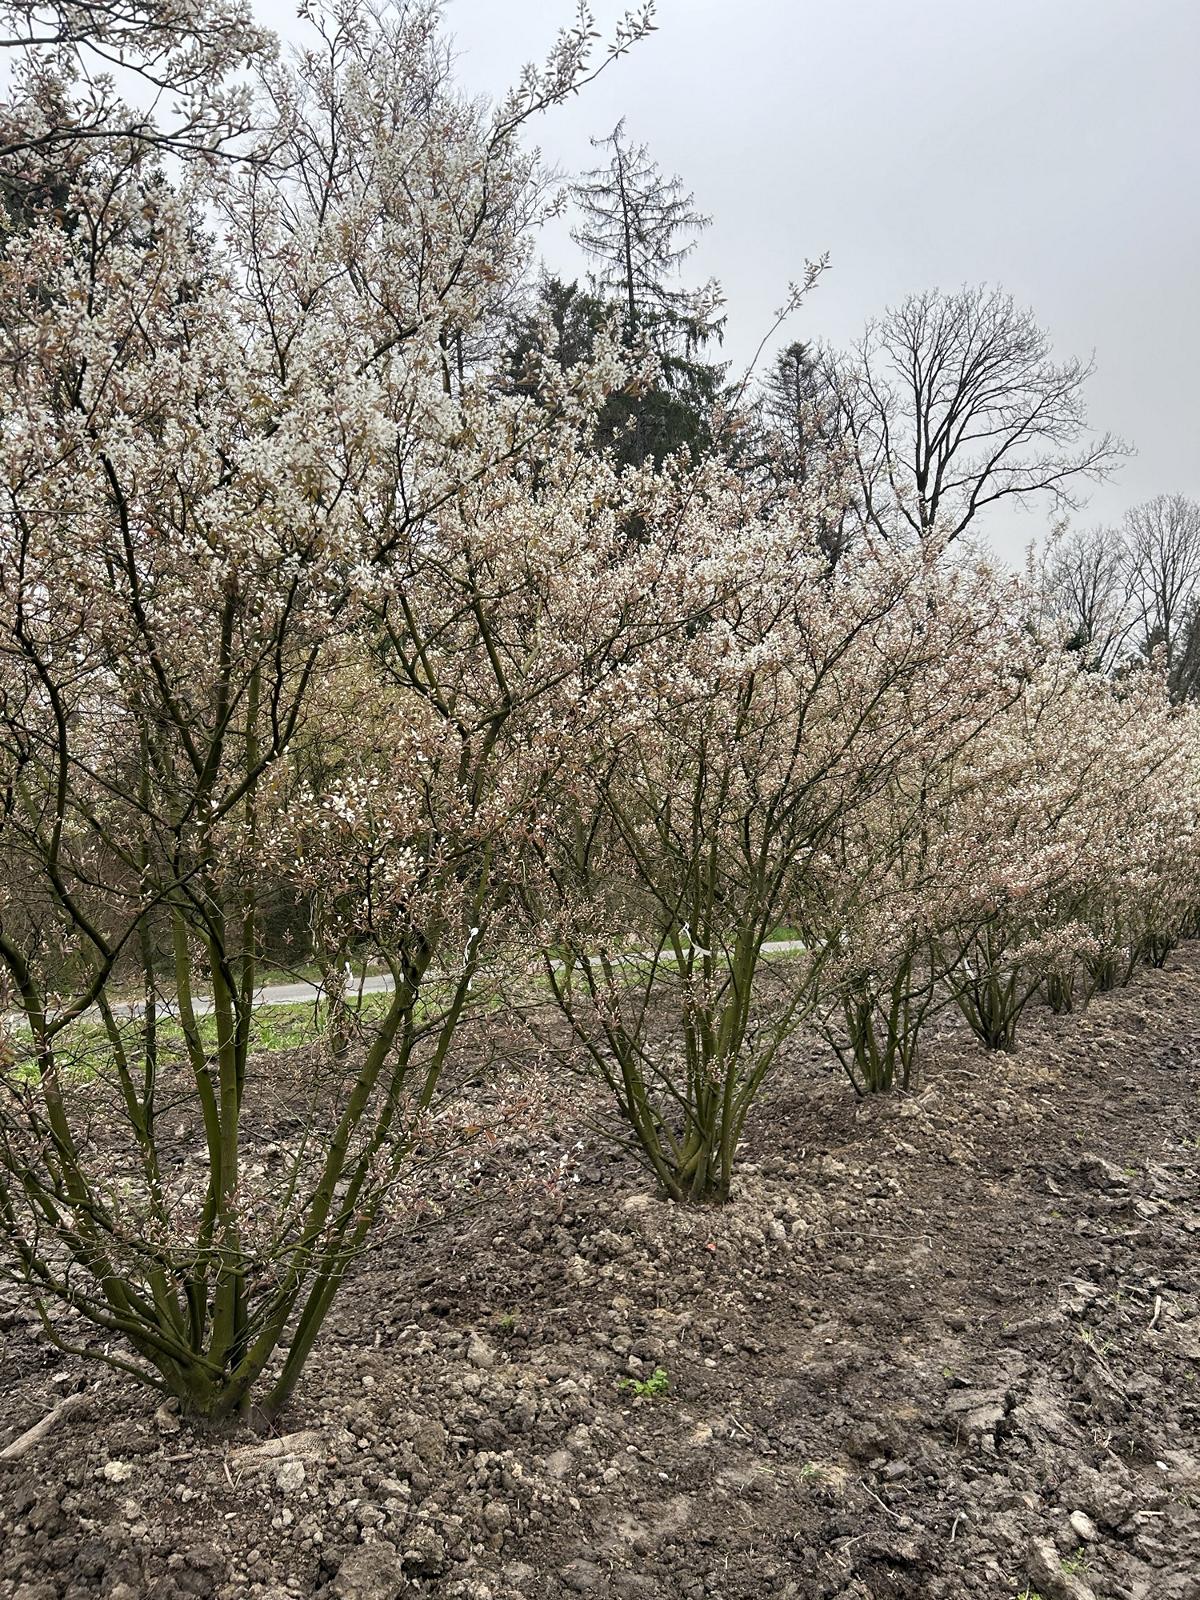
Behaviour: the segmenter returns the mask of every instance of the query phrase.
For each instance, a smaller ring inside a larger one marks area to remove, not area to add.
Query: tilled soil
[[[421,1222],[383,1237],[342,1293],[281,1437],[197,1437],[147,1395],[54,1350],[16,1301],[0,1299],[0,1449],[70,1391],[85,1391],[69,1418],[22,1460],[0,1464],[0,1600],[156,1597],[531,1600],[562,1596],[902,1600],[1039,1595],[1046,1600],[1200,1600],[1200,1117],[1200,948],[1190,945],[1164,972],[1145,972],[1077,1017],[1032,1013],[1015,1057],[989,1057],[949,1026],[936,1041],[918,1092],[857,1103],[816,1045],[801,1047],[765,1091],[728,1208],[690,1212],[657,1201],[633,1162],[572,1125],[508,1132],[480,1161],[469,1200],[457,1185]]]

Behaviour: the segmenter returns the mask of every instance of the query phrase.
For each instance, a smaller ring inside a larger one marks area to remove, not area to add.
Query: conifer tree
[[[722,390],[726,365],[702,359],[701,352],[722,334],[724,319],[717,315],[721,295],[714,279],[694,291],[681,282],[680,271],[710,219],[695,209],[693,194],[685,192],[679,176],[666,177],[645,147],[629,143],[622,120],[608,137],[592,143],[607,154],[607,162],[585,173],[572,192],[581,217],[572,237],[593,263],[592,292],[612,307],[619,319],[622,340],[629,348],[648,347],[660,361],[662,380],[637,397],[620,455],[639,464],[652,457],[657,461],[683,446],[699,452],[712,446],[712,412]]]

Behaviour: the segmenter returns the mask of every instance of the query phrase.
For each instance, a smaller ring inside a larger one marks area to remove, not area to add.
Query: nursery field
[[[740,311],[700,265],[708,181],[663,169],[639,123],[631,54],[696,112],[695,74],[658,39],[655,0],[567,1],[536,57],[477,84],[450,0],[0,0],[0,1184],[0,1600],[1200,1600],[1200,500],[1160,418],[1119,524],[1077,521],[1134,450],[1091,411],[1100,321],[1058,328],[986,275],[951,205],[937,288],[891,257],[876,157],[844,194],[879,276],[861,307],[824,296],[839,241],[809,236],[811,168],[844,146],[776,43],[797,128],[720,162],[747,194],[779,153],[751,231],[755,288]],[[948,31],[925,9],[875,42],[936,65]],[[1134,340],[1173,429],[1193,396],[1162,388],[1161,340]],[[865,94],[805,49],[802,70],[859,113]],[[560,162],[553,128],[585,91],[583,143]],[[1018,569],[1006,542],[1020,510],[1034,539]],[[1101,60],[1073,20],[1069,71]],[[985,120],[1008,135],[1023,78]],[[755,119],[711,113],[704,120],[729,141]],[[1044,48],[1021,36],[1043,102]],[[1125,239],[1112,321],[1127,321]],[[930,213],[921,165],[908,217]],[[1003,62],[991,18],[978,46]]]
[[[912,1092],[856,1100],[818,1039],[797,1033],[752,1117],[729,1205],[685,1208],[655,1200],[640,1169],[589,1130],[604,1104],[596,1089],[567,1078],[533,1100],[512,1048],[489,1050],[490,1020],[450,1071],[459,1103],[474,1102],[481,1126],[465,1161],[432,1165],[350,1274],[290,1407],[271,1431],[195,1431],[148,1393],[50,1346],[27,1303],[0,1287],[0,1596],[7,1600],[327,1597],[331,1600],[548,1600],[552,1597],[907,1600],[978,1596],[1052,1600],[1193,1600],[1200,1595],[1200,1211],[1200,946],[1194,943],[1073,1015],[1029,1012],[1017,1054],[985,1053],[957,1019],[940,1018]],[[294,1122],[287,1051],[272,1058],[278,1105],[247,1120],[248,1151],[265,1163]],[[74,1397],[49,1435],[8,1460],[5,1448],[67,1397]]]

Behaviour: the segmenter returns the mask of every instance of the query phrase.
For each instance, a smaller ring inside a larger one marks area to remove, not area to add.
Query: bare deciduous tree
[[[1070,530],[1057,539],[1047,552],[1042,578],[1046,609],[1068,627],[1068,646],[1080,651],[1091,670],[1110,673],[1132,645],[1133,621],[1128,553],[1120,530],[1098,526],[1087,530]]]
[[[693,209],[694,195],[684,192],[680,177],[664,177],[645,146],[629,145],[622,120],[607,138],[593,141],[593,146],[610,152],[609,164],[585,173],[573,192],[582,218],[572,237],[597,265],[596,282],[602,289],[616,291],[623,303],[626,341],[632,345],[645,330],[665,317],[682,321],[694,342],[702,343],[715,330],[697,310],[697,302],[716,293],[712,282],[697,296],[673,280],[679,268],[695,248],[695,236],[709,226],[711,219]]]
[[[1161,647],[1170,688],[1176,696],[1190,696],[1200,681],[1200,631],[1197,627],[1197,605],[1200,586],[1200,504],[1180,494],[1162,494],[1128,511],[1125,521],[1125,544],[1131,597],[1139,643],[1147,653]]]
[[[1096,437],[1089,430],[1083,397],[1092,364],[1076,359],[1058,361],[1034,315],[998,287],[977,286],[950,293],[934,290],[912,296],[871,324],[836,376],[843,433],[852,441],[867,523],[888,538],[910,536],[948,544],[961,535],[987,506],[1044,494],[1071,508],[1080,482],[1104,478],[1124,449],[1110,434]]]

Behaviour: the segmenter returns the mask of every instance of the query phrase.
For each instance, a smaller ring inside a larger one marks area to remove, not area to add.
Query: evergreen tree
[[[509,320],[502,358],[502,367],[509,381],[521,392],[532,392],[536,385],[531,369],[531,359],[536,354],[550,356],[565,374],[581,362],[590,361],[597,337],[608,316],[606,304],[600,296],[581,289],[576,281],[568,283],[554,275],[543,272],[531,297]],[[545,344],[544,333],[547,324],[553,330],[554,340],[548,349]]]
[[[826,352],[811,344],[795,340],[780,350],[760,389],[752,444],[742,450],[742,459],[749,471],[781,496],[824,480],[817,529],[819,542],[833,564],[843,554],[862,518],[852,483],[842,471],[838,460],[844,445],[837,395]],[[841,479],[840,486],[830,480]]]
[[[623,120],[606,139],[593,141],[593,147],[611,152],[608,163],[586,173],[572,191],[582,219],[572,238],[597,265],[593,279],[602,290],[617,293],[622,302],[626,340],[632,345],[646,331],[661,331],[664,323],[703,343],[711,328],[696,317],[691,306],[695,297],[672,278],[695,248],[695,236],[710,225],[711,219],[693,209],[694,195],[684,193],[679,177],[665,178],[645,147],[627,144]]]
[[[581,221],[572,236],[593,262],[592,297],[613,308],[620,319],[621,335],[628,348],[649,347],[659,359],[663,381],[638,396],[628,396],[626,437],[615,442],[620,456],[631,461],[658,460],[684,446],[700,452],[712,446],[711,417],[724,382],[725,365],[704,360],[699,353],[722,334],[723,320],[714,315],[720,296],[712,279],[698,293],[683,286],[678,273],[710,219],[695,210],[691,193],[685,193],[679,177],[665,177],[644,146],[629,145],[622,121],[608,138],[592,143],[609,154],[607,163],[584,174],[573,190]]]

